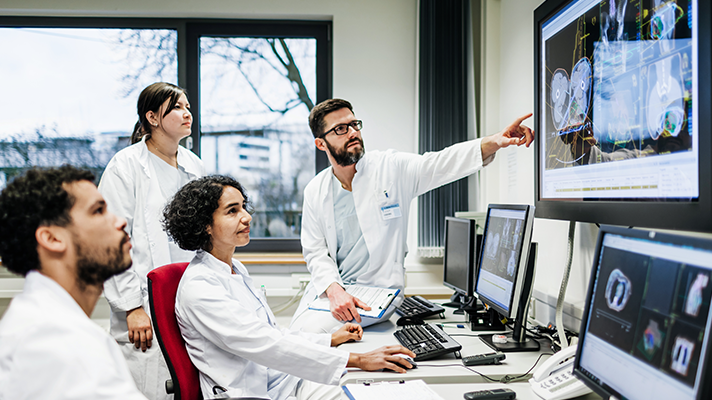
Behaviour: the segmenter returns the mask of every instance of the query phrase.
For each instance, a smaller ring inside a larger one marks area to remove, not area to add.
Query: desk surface
[[[445,399],[462,399],[465,392],[484,389],[506,387],[516,391],[519,399],[542,400],[530,390],[528,380],[531,376],[531,370],[541,355],[538,366],[550,356],[541,354],[552,354],[548,342],[542,342],[540,351],[532,352],[506,353],[506,359],[499,365],[487,365],[465,368],[460,359],[456,358],[454,353],[434,359],[418,362],[418,368],[399,374],[391,372],[367,372],[352,368],[341,378],[341,384],[401,380],[422,379]],[[462,357],[477,354],[488,353],[494,351],[477,336],[488,332],[473,332],[468,329],[469,324],[464,323],[465,317],[461,315],[453,315],[452,309],[446,309],[446,318],[430,317],[425,322],[462,322],[467,328],[458,328],[456,324],[444,324],[444,331],[463,346],[461,351]],[[370,351],[385,345],[399,344],[392,332],[400,328],[395,323],[399,316],[394,314],[391,320],[366,328],[361,342],[347,343],[338,347],[344,350],[359,353]],[[490,381],[482,375],[498,381],[506,376],[519,378],[507,384]],[[601,399],[595,395],[590,395],[582,398]]]

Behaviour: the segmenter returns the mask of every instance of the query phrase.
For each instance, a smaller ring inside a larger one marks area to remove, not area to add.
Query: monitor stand
[[[498,351],[505,352],[513,352],[536,351],[540,350],[540,345],[538,341],[527,337],[526,332],[526,321],[528,313],[529,299],[530,299],[533,286],[533,280],[537,254],[537,243],[531,242],[530,249],[524,279],[522,285],[523,291],[520,296],[514,326],[512,332],[502,335],[479,335],[480,339],[492,348]],[[497,314],[495,310],[491,310]]]
[[[462,315],[466,313],[472,313],[484,309],[484,306],[478,302],[477,298],[473,296],[466,296],[456,292],[450,297],[450,302],[442,304],[443,307],[458,308],[452,313]]]
[[[468,320],[470,323],[470,329],[473,331],[505,331],[505,326],[502,322],[501,316],[493,309],[491,308],[487,310],[468,312]]]

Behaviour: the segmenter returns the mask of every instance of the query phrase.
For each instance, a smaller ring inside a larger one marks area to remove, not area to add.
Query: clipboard
[[[353,296],[358,298],[363,301],[371,307],[370,312],[359,308],[357,309],[360,316],[368,318],[381,318],[385,312],[398,295],[401,289],[384,288],[371,286],[357,285],[344,285],[345,291]],[[319,297],[309,304],[309,309],[314,310],[330,312],[330,302],[327,296]]]
[[[409,380],[407,381],[401,380],[399,381],[385,381],[383,382],[347,384],[341,387],[347,397],[352,400],[378,400],[385,399],[389,400],[396,399],[429,400],[445,400],[436,393],[422,380]]]

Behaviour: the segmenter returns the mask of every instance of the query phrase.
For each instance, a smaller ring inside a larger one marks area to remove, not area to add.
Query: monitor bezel
[[[543,132],[539,129],[535,129],[535,195],[536,217],[541,218],[640,227],[712,232],[712,158],[703,151],[712,148],[712,111],[712,95],[709,89],[712,85],[712,74],[704,73],[712,69],[711,55],[712,29],[708,21],[712,20],[712,5],[706,1],[697,1],[698,13],[698,115],[698,125],[708,129],[698,128],[699,142],[698,173],[699,197],[697,201],[658,200],[646,200],[614,201],[581,199],[567,200],[541,199],[541,149]],[[540,127],[541,91],[545,89],[541,86],[541,51],[542,25],[563,8],[576,0],[547,0],[534,11],[534,127]]]
[[[593,261],[586,298],[583,309],[581,325],[579,331],[579,337],[573,369],[574,375],[595,392],[604,398],[615,396],[622,398],[618,392],[603,382],[599,383],[581,370],[580,360],[591,308],[592,296],[596,280],[596,276],[603,242],[605,235],[610,234],[634,238],[659,241],[675,245],[695,247],[712,251],[712,240],[703,238],[678,235],[607,225],[602,225],[599,231]],[[712,354],[712,343],[709,343],[704,354],[700,354],[702,372],[701,376],[707,376],[709,369],[709,361]],[[697,400],[708,398],[712,392],[712,384],[703,379],[698,393]]]
[[[486,250],[487,235],[489,227],[491,210],[496,209],[525,211],[524,222],[524,234],[519,252],[520,256],[517,265],[516,277],[510,298],[508,309],[505,309],[488,296],[477,291],[482,263],[484,256],[479,257],[475,271],[476,278],[473,282],[473,288],[474,292],[480,301],[497,312],[504,317],[509,319],[516,314],[519,306],[522,289],[528,264],[534,220],[535,207],[531,205],[499,204],[489,204],[483,233],[482,244],[482,253]]]
[[[472,297],[474,292],[475,272],[476,237],[476,220],[446,216],[445,221],[444,245],[443,264],[443,285],[464,296]],[[449,235],[448,227],[451,222],[462,223],[467,225],[467,254],[466,258],[467,270],[467,291],[451,283],[447,282],[447,271],[448,259],[447,255],[448,233]]]

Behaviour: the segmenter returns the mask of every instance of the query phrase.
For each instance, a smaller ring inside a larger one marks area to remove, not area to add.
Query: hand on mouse
[[[361,354],[355,353],[350,354],[347,367],[356,367],[366,371],[374,371],[384,369],[388,369],[400,373],[405,373],[407,369],[412,368],[412,365],[396,354],[404,354],[414,358],[416,355],[405,347],[398,345],[385,346],[370,352]]]

